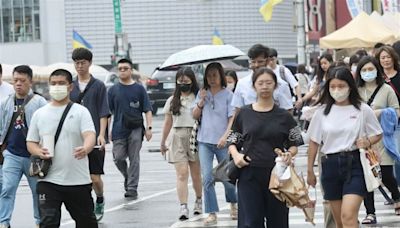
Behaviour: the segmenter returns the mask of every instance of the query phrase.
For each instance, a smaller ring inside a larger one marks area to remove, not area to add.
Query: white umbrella
[[[166,61],[159,67],[162,69],[175,66],[184,65],[196,64],[210,61],[214,61],[226,59],[232,59],[241,56],[246,55],[242,51],[235,47],[231,45],[199,45],[194,47],[177,52],[168,57]]]

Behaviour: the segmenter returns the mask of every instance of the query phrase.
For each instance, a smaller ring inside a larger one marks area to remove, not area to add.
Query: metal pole
[[[305,47],[306,43],[305,24],[304,0],[296,0],[294,3],[297,16],[297,23],[296,27],[297,33],[297,46],[298,64],[305,64],[306,62],[306,54]]]

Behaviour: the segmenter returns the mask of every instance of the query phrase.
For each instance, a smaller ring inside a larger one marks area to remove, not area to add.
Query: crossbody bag
[[[31,161],[30,165],[29,174],[31,176],[36,176],[42,179],[43,178],[47,175],[50,168],[52,164],[52,158],[46,159],[41,159],[39,156],[35,155],[31,157]],[[67,115],[73,104],[73,102],[69,102],[64,111],[61,118],[56,131],[54,142],[54,148],[57,143],[60,134],[62,129],[62,127]]]

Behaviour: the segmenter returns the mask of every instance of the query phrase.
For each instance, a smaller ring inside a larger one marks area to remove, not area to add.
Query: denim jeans
[[[2,189],[3,178],[2,169],[3,165],[0,165],[0,194]]]
[[[199,156],[203,181],[205,211],[205,213],[213,213],[219,211],[218,204],[216,196],[215,187],[215,183],[212,174],[214,155],[216,156],[218,163],[220,162],[228,156],[227,148],[218,149],[217,146],[218,145],[199,142]],[[237,203],[236,187],[228,182],[224,182],[225,196],[226,202],[233,203]]]
[[[33,205],[34,217],[36,224],[40,224],[40,220],[38,208],[38,197],[36,192],[37,178],[35,177],[30,177],[29,174],[30,159],[26,157],[16,156],[6,150],[4,153],[4,163],[2,168],[3,174],[3,187],[0,196],[0,224],[9,225],[14,207],[16,192],[23,174],[25,175],[27,179],[32,193]]]
[[[397,182],[398,186],[400,186],[400,162],[395,162],[394,168],[394,172]],[[400,125],[398,125],[396,130],[394,134],[395,139],[396,143],[396,146],[399,153],[400,153]]]

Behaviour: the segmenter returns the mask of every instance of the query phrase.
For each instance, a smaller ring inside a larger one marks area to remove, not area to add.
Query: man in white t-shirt
[[[238,109],[245,105],[251,104],[256,102],[257,95],[252,83],[252,72],[251,74],[239,80],[234,93],[231,105]],[[268,66],[269,48],[263,45],[259,44],[255,44],[249,49],[248,54],[250,61],[249,61],[251,69],[254,71],[259,68]],[[289,111],[293,110],[293,104],[290,91],[289,85],[279,77],[277,77],[278,82],[278,86],[275,90],[273,95],[275,101],[280,107]]]
[[[98,227],[96,218],[94,212],[94,207],[91,192],[92,189],[88,163],[88,154],[92,151],[95,144],[95,128],[90,114],[87,108],[79,104],[74,103],[68,113],[62,126],[58,140],[54,146],[54,153],[52,156],[50,148],[45,148],[41,145],[48,143],[42,141],[49,136],[55,136],[61,117],[68,103],[70,103],[69,94],[72,89],[72,74],[64,69],[60,69],[53,72],[50,76],[49,81],[50,87],[49,92],[52,99],[50,103],[36,111],[33,115],[27,137],[27,144],[29,152],[33,155],[38,156],[42,159],[52,159],[52,165],[47,175],[43,179],[39,179],[37,186],[37,193],[39,196],[39,208],[41,220],[40,227],[59,227],[61,216],[61,204],[64,203],[71,216],[75,221],[77,227],[94,228]]]
[[[3,81],[2,78],[2,66],[0,63],[0,102],[10,95],[14,93],[14,89],[12,85],[7,82]]]
[[[302,101],[301,90],[299,85],[296,79],[289,69],[287,67],[278,64],[278,53],[276,49],[272,48],[271,47],[269,54],[269,60],[268,67],[273,70],[275,74],[289,84],[291,88],[297,97],[296,107],[301,107]]]

